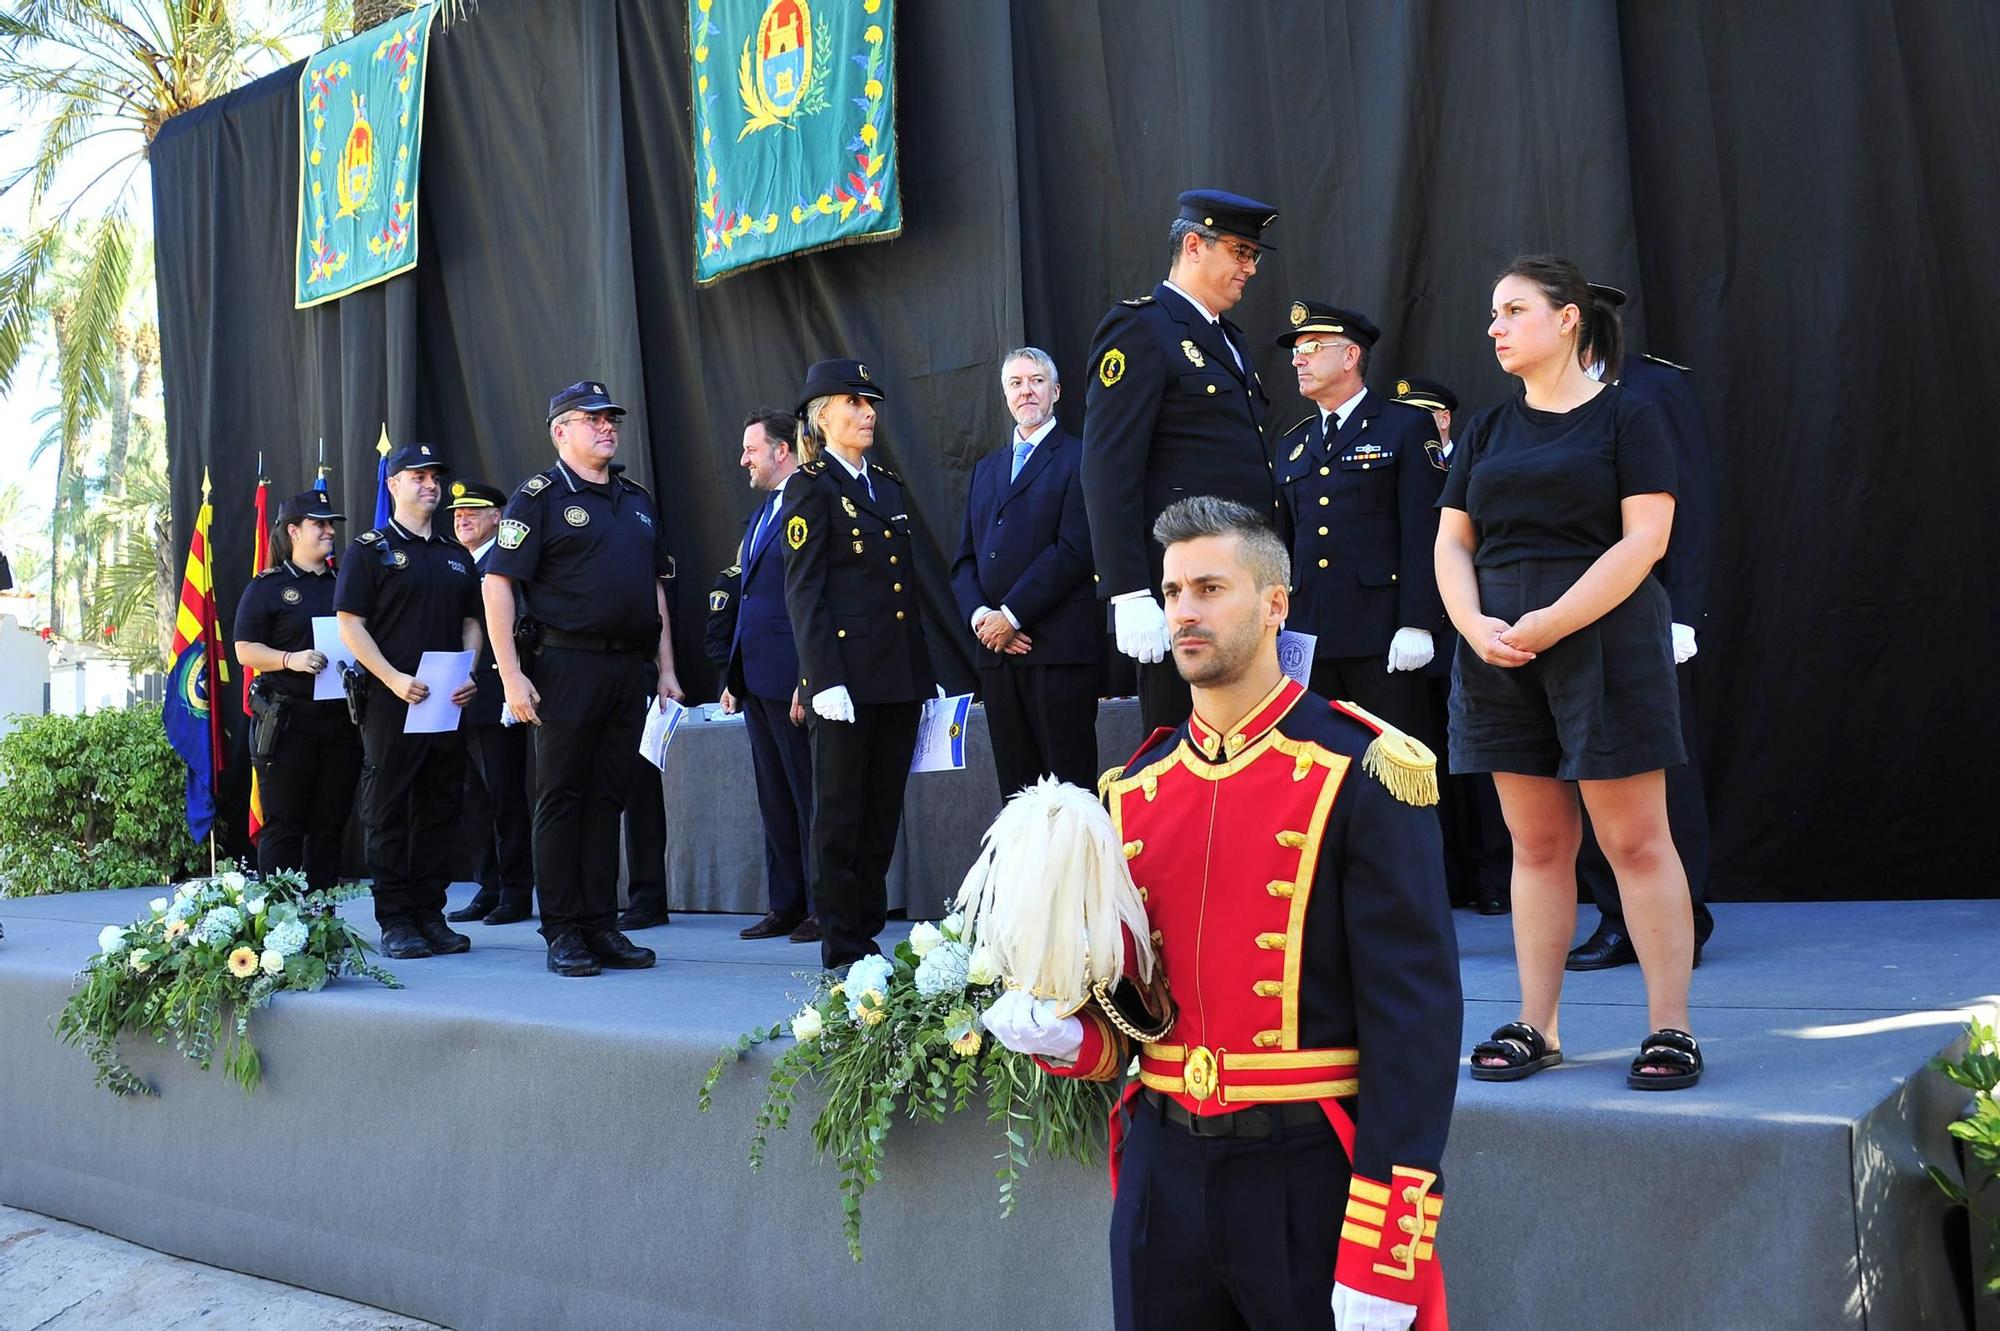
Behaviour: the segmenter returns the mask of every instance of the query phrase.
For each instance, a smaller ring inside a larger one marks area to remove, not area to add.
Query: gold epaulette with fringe
[[[1096,785],[1096,792],[1100,802],[1107,799],[1112,785],[1123,773],[1124,767],[1115,765],[1104,770],[1098,779]]]
[[[1436,756],[1426,745],[1352,702],[1338,701],[1334,706],[1379,732],[1361,757],[1362,770],[1377,780],[1399,801],[1418,807],[1436,806],[1439,800]]]

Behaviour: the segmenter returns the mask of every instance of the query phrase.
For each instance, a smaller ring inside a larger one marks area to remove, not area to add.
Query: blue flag
[[[388,524],[393,512],[393,505],[388,486],[388,456],[385,450],[378,459],[378,466],[375,509],[373,523],[375,528],[380,529]]]
[[[200,638],[188,644],[175,661],[168,680],[162,723],[170,745],[186,764],[188,771],[185,794],[186,814],[190,835],[198,845],[208,834],[214,817],[210,684],[205,643]]]

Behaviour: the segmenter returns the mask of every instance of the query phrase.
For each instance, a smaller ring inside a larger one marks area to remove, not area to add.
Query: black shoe
[[[600,975],[602,967],[585,944],[581,935],[573,931],[563,933],[549,943],[547,954],[547,969],[563,976],[579,977]]]
[[[605,966],[618,969],[640,969],[652,967],[656,961],[656,954],[650,949],[636,946],[618,930],[607,930],[602,932],[581,935],[583,943],[591,954]]]
[[[739,931],[739,937],[748,940],[763,939],[787,935],[802,924],[804,917],[798,913],[783,913],[773,910],[751,925]]]
[[[1572,971],[1594,971],[1637,963],[1637,957],[1630,938],[1619,928],[1601,924],[1585,942],[1569,952],[1565,969]]]
[[[494,900],[477,895],[463,908],[447,913],[445,919],[452,922],[468,922],[482,919],[499,907]]]
[[[788,936],[790,942],[797,943],[820,942],[822,937],[820,923],[815,915],[807,917],[794,928]]]
[[[434,953],[438,955],[448,955],[466,952],[472,947],[469,937],[452,930],[441,920],[424,920],[414,926]]]
[[[634,906],[623,911],[617,918],[617,929],[622,930],[637,930],[667,925],[670,921],[669,911],[665,907]]]
[[[531,910],[525,905],[502,902],[485,915],[482,922],[487,925],[502,925],[520,922],[531,918]]]
[[[1503,916],[1510,913],[1510,904],[1506,895],[1498,892],[1482,892],[1477,899],[1475,907],[1476,913],[1482,916]]]
[[[383,927],[380,949],[382,956],[394,959],[408,959],[434,956],[434,950],[421,932],[414,926],[406,924],[393,924]]]

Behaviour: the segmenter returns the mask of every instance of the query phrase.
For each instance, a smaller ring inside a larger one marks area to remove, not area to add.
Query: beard
[[[1201,641],[1210,644],[1207,651],[1189,661],[1177,649],[1174,654],[1175,667],[1185,681],[1192,686],[1211,687],[1226,686],[1242,676],[1254,661],[1263,639],[1262,624],[1253,618],[1240,627],[1221,633],[1208,630],[1185,629],[1173,637],[1176,648],[1184,641]]]

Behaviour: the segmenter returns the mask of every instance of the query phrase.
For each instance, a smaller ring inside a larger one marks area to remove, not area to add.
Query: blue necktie
[[[772,519],[782,496],[781,492],[775,496],[761,510],[757,524],[753,532],[751,544],[751,555],[753,559],[760,553],[769,534]]]
[[[1032,441],[1022,440],[1017,440],[1013,447],[1012,469],[1010,475],[1010,483],[1017,479],[1023,467],[1034,449],[1035,445]]]

